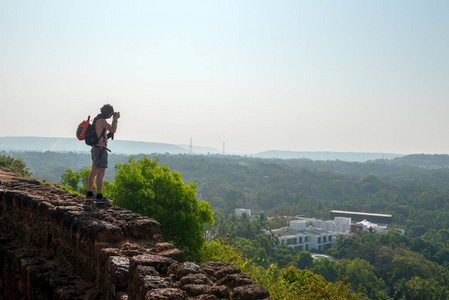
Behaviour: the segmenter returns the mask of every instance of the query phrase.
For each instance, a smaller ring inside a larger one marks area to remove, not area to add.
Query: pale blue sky
[[[1,103],[0,136],[38,136],[73,137],[76,125],[88,115],[95,116],[103,104],[110,103],[122,114],[116,139],[181,144],[188,144],[191,137],[194,145],[221,148],[224,141],[228,152],[258,152],[266,150],[368,152],[401,153],[449,153],[449,81],[449,1],[126,1],[44,1],[0,0],[0,99]]]

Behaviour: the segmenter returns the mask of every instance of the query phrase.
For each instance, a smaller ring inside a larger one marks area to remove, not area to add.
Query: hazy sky
[[[128,1],[0,0],[0,136],[75,137],[76,126],[89,115],[95,116],[103,104],[110,103],[121,113],[116,139],[179,144],[189,144],[191,137],[194,145],[221,148],[225,142],[227,152],[258,152],[268,150],[409,153],[449,153],[449,1],[299,1],[229,1],[148,1]]]

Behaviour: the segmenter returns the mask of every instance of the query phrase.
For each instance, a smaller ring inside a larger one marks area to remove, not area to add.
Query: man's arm
[[[103,129],[104,128],[110,132],[115,133],[117,129],[117,126],[119,115],[117,116],[118,117],[114,116],[111,126],[105,119],[100,119],[96,122],[101,122],[100,125]]]

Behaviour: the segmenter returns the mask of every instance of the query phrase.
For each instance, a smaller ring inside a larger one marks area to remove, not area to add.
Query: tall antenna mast
[[[192,138],[190,138],[190,154],[192,154]]]

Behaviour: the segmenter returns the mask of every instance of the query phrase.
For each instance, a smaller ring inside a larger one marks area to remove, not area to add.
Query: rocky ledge
[[[0,184],[0,299],[202,299],[270,299],[267,289],[255,283],[248,273],[243,273],[235,266],[221,262],[208,262],[200,266],[185,260],[184,253],[171,244],[163,242],[160,224],[156,220],[133,213],[127,210],[115,207],[98,208],[86,205],[84,197],[63,192],[53,187],[13,178]]]

